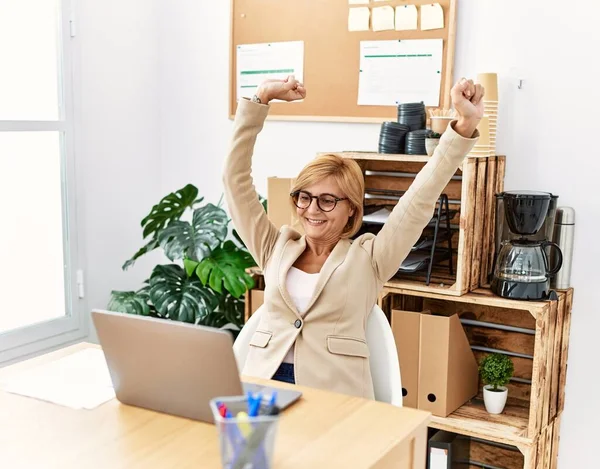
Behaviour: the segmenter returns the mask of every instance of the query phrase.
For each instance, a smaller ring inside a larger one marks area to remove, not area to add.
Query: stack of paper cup
[[[482,73],[477,75],[477,83],[481,84],[485,89],[484,104],[484,110],[485,114],[488,118],[489,144],[491,147],[494,155],[496,151],[496,137],[498,108],[498,79],[496,73]]]
[[[474,157],[487,157],[494,156],[495,152],[495,148],[492,146],[491,141],[489,125],[489,120],[488,116],[484,115],[479,124],[477,128],[479,132],[480,136],[477,143],[469,154],[469,156]]]

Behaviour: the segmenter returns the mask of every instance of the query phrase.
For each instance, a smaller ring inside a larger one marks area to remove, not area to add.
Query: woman
[[[377,235],[366,234],[349,241],[362,225],[364,182],[358,163],[331,155],[314,159],[301,172],[292,191],[291,198],[305,233],[301,235],[286,225],[278,231],[267,217],[255,191],[251,176],[251,161],[254,144],[267,116],[270,100],[292,101],[305,98],[306,88],[292,77],[282,80],[270,80],[263,83],[252,100],[244,99],[239,102],[235,119],[231,150],[227,159],[223,178],[227,203],[235,227],[264,274],[265,284],[265,304],[258,328],[251,339],[243,375],[275,379],[370,398],[374,394],[368,359],[369,355],[365,331],[368,316],[384,283],[394,275],[432,217],[438,197],[478,138],[476,128],[483,114],[483,87],[465,79],[454,85],[451,95],[458,117],[443,135],[434,154],[418,175],[409,189],[396,205],[388,220]]]

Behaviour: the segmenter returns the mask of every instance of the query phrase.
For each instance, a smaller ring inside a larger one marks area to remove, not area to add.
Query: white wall
[[[576,289],[570,348],[566,406],[563,416],[560,449],[560,468],[592,467],[596,451],[594,415],[600,415],[600,400],[594,398],[590,384],[599,382],[589,366],[597,367],[587,355],[600,327],[600,317],[595,312],[594,293],[599,276],[593,262],[600,259],[599,244],[595,236],[598,231],[598,206],[590,196],[596,188],[600,167],[598,151],[589,147],[599,129],[592,113],[600,103],[600,92],[595,82],[598,70],[596,57],[600,39],[596,19],[600,13],[600,6],[593,2],[578,0],[568,3],[545,0],[460,0],[454,78],[486,71],[496,71],[500,74],[501,96],[498,130],[498,148],[507,158],[506,189],[544,189],[560,195],[560,204],[573,206],[577,211],[577,231],[573,278]],[[221,193],[221,166],[229,142],[231,123],[227,118],[229,71],[229,2],[200,2],[196,0],[163,0],[159,2],[161,137],[161,188],[163,193],[193,181],[210,201],[216,201]],[[258,142],[254,162],[254,175],[258,190],[266,195],[266,177],[293,175],[320,150],[375,150],[379,126],[362,124],[286,123],[271,122],[267,124]],[[516,89],[517,78],[524,78],[523,90]]]
[[[142,244],[142,234],[139,222],[149,211],[153,203],[160,199],[159,77],[158,72],[159,57],[157,27],[157,5],[155,1],[83,0],[77,4],[77,38],[79,73],[77,142],[78,200],[77,213],[81,220],[82,231],[80,235],[84,257],[86,288],[85,311],[106,307],[111,290],[137,289],[149,274],[157,259],[142,259],[129,271],[123,272],[120,267]],[[96,339],[91,326],[91,341]]]

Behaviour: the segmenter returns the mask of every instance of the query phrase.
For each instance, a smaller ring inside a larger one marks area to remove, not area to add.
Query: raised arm
[[[223,177],[224,191],[227,204],[234,226],[260,268],[264,268],[270,256],[279,233],[276,227],[271,223],[258,199],[251,175],[252,156],[256,139],[262,129],[269,110],[268,102],[273,99],[293,100],[306,95],[301,84],[291,77],[287,80],[271,80],[262,84],[259,88],[254,101],[243,99],[238,103],[233,129],[233,133],[230,150],[225,162]]]
[[[418,174],[408,190],[400,199],[370,247],[374,268],[381,282],[386,282],[395,274],[428,223],[433,215],[438,198],[466,156],[475,144],[479,135],[476,128],[483,114],[483,88],[463,78],[452,90],[452,100],[460,118],[452,122],[441,138],[439,144],[431,158]]]

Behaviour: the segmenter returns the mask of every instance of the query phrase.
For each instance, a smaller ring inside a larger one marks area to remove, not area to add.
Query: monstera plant
[[[145,244],[123,266],[124,271],[132,266],[138,258],[158,248],[162,248],[166,256],[172,263],[156,266],[142,287],[136,291],[112,291],[108,310],[180,321],[238,331],[243,324],[243,294],[255,285],[252,277],[245,271],[256,264],[235,231],[229,236],[229,218],[223,209],[210,203],[203,204],[203,198],[198,198],[198,189],[190,183],[181,189],[164,197],[141,222]]]

